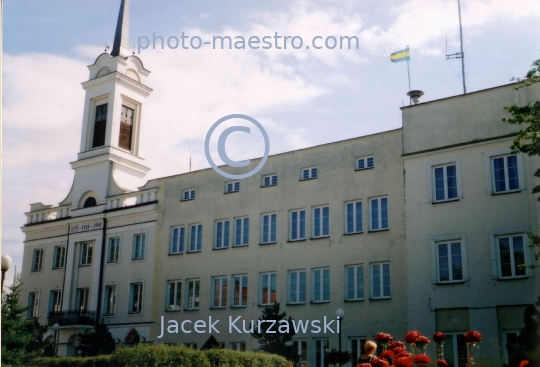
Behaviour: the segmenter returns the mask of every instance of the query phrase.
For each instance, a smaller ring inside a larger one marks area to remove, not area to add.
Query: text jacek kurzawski
[[[294,331],[294,333],[310,333],[315,334],[338,333],[339,327],[339,320],[324,316],[322,320],[318,319],[312,320],[291,320],[290,324],[285,320],[276,321],[274,320],[246,320],[239,316],[235,318],[229,316],[226,328],[226,332],[231,333],[243,333],[250,334],[256,331],[258,333],[264,332],[269,333],[288,333]],[[164,316],[161,316],[161,323],[160,334],[157,338],[161,338],[166,334],[176,334],[180,333],[189,334],[193,333],[204,334],[221,333],[224,329],[220,330],[221,319],[213,320],[211,315],[207,320],[185,320],[181,321],[171,320],[166,321]]]

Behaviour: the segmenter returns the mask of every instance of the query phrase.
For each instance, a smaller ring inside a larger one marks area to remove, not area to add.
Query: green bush
[[[255,352],[243,352],[220,349],[213,349],[205,351],[199,351],[180,346],[163,346],[139,345],[132,348],[124,348],[118,349],[112,354],[93,357],[57,357],[37,358],[32,362],[32,366],[39,367],[118,367],[122,366],[153,367],[242,367],[246,366],[253,367],[292,367],[292,363],[282,357],[265,353]]]

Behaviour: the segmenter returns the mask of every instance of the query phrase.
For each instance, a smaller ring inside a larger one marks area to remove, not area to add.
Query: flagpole
[[[409,63],[409,59],[405,60],[407,61],[407,67],[408,79],[409,93],[411,90],[410,78]],[[410,106],[411,104],[411,96],[410,98]],[[408,44],[407,46],[407,50],[409,48]]]

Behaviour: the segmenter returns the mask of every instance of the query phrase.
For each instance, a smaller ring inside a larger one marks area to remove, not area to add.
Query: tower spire
[[[130,4],[129,0],[121,0],[120,8],[118,18],[115,34],[113,46],[112,50],[110,55],[114,57],[119,55],[128,56],[129,54],[129,4]]]

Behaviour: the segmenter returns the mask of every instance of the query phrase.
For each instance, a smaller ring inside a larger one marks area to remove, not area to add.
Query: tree
[[[263,310],[262,316],[258,318],[258,322],[254,327],[253,337],[259,340],[260,346],[260,350],[270,353],[280,355],[293,362],[296,363],[298,359],[297,349],[292,343],[292,339],[295,334],[293,322],[291,317],[286,318],[286,312],[280,312],[280,303],[274,303],[274,305],[268,306]]]
[[[522,361],[525,360],[529,361],[529,366],[538,366],[540,363],[540,309],[540,295],[535,305],[531,304],[526,306],[523,318],[524,322],[524,326],[517,336],[514,341],[506,344],[506,347],[508,351],[510,366],[517,365]]]
[[[92,332],[86,333],[85,334],[79,333],[79,344],[76,349],[81,353],[82,356],[94,356],[106,354],[111,354],[115,350],[116,346],[116,342],[112,335],[108,330],[107,326],[103,324],[98,324]]]
[[[44,341],[43,336],[47,330],[47,326],[43,326],[39,324],[38,318],[26,319],[26,314],[30,307],[23,307],[19,302],[21,282],[17,278],[13,285],[9,288],[10,292],[4,295],[2,299],[1,314],[1,358],[2,364],[19,366],[24,365],[30,360],[41,355],[50,355],[54,352],[52,344]]]
[[[352,353],[351,353],[347,351],[339,351],[334,348],[332,350],[325,355],[325,360],[327,364],[332,365],[345,365],[350,361],[352,360]]]

